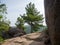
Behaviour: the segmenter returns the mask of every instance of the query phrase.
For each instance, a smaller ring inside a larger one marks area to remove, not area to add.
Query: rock
[[[2,35],[1,35],[3,39],[7,39],[11,37],[10,36],[7,32],[8,31],[2,31]]]
[[[24,31],[15,27],[11,27],[8,31],[3,31],[2,33],[2,37],[5,39],[16,37],[21,36],[26,34]]]
[[[35,32],[37,33],[33,33],[21,36],[22,37],[17,37],[5,40],[5,41],[2,45],[46,45],[49,44],[47,45],[51,44],[47,42],[46,44],[44,44],[46,43],[44,42],[49,40],[47,39],[49,37],[47,35],[47,38],[46,38],[45,37],[45,33],[41,32]],[[44,40],[43,41],[44,37],[46,40]]]
[[[9,29],[8,33],[11,37],[15,37],[25,35],[26,33],[22,30],[15,27],[14,28],[10,28],[10,31]]]

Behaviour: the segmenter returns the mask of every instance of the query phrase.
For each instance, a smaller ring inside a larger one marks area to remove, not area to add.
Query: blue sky
[[[38,11],[40,11],[41,15],[42,13],[45,18],[44,13],[44,0],[1,0],[2,2],[6,4],[7,8],[7,13],[9,13],[5,16],[7,16],[7,20],[8,18],[11,22],[10,26],[11,24],[11,26],[15,26],[15,21],[16,23],[17,18],[20,14],[24,14],[25,13],[25,9],[26,5],[30,2],[34,3],[36,8],[37,8]],[[45,20],[43,24],[45,25]]]

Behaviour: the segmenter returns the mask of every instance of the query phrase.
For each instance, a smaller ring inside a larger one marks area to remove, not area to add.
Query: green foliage
[[[43,20],[42,22],[43,18],[44,17],[40,14],[41,13],[37,11],[35,7],[35,5],[30,2],[25,8],[26,10],[26,14],[25,14],[22,16],[21,16],[25,21],[27,23],[31,26],[31,33],[35,31],[39,31],[37,30],[42,26],[44,26],[42,24]]]
[[[3,42],[4,40],[0,35],[0,42]]]
[[[9,24],[5,23],[7,22],[1,21],[0,24],[0,31],[5,30],[6,32],[9,28],[10,27]]]
[[[0,21],[3,17],[2,14],[1,16],[0,14]]]
[[[6,31],[9,30],[9,29],[10,25],[9,27],[10,21],[7,20],[5,14],[7,14],[6,10],[7,12],[6,5],[4,4],[0,4],[0,42],[3,42],[4,38],[3,40],[1,33],[2,35],[2,31]]]
[[[0,4],[0,31],[5,30],[6,32],[9,28],[10,21],[6,20],[6,16],[4,15],[8,12],[6,12],[7,8],[6,10],[6,5],[4,4]]]
[[[6,12],[7,8],[6,10],[6,5],[4,4],[0,4],[0,12],[3,13],[8,13]]]
[[[21,29],[24,30],[24,22],[23,18],[19,17],[17,19],[16,26]]]

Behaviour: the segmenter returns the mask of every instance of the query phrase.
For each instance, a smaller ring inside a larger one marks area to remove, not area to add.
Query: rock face
[[[15,28],[10,28],[10,31],[9,29],[8,34],[12,36],[13,37],[21,36],[27,33],[24,32],[24,31],[18,28],[14,27]]]
[[[5,32],[6,31],[2,32],[2,37],[5,39],[16,37],[21,36],[26,34],[24,31],[15,27],[14,28],[10,28],[9,30]]]
[[[60,45],[60,0],[44,0],[45,7],[45,11],[46,21],[48,28],[51,40],[52,45]]]
[[[1,45],[49,45],[51,43],[46,41],[49,41],[49,38],[47,37],[50,37],[43,32],[42,33],[40,32],[35,32],[37,33],[28,34],[23,36],[10,39],[5,40],[5,42]]]

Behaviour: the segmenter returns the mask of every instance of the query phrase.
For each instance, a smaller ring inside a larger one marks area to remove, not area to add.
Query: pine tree
[[[37,31],[38,31],[38,29],[42,26],[44,25],[42,25],[43,21],[42,22],[43,18],[43,15],[40,14],[40,11],[39,13],[35,7],[35,5],[30,2],[25,8],[26,10],[26,14],[25,14],[22,16],[21,16],[25,21],[27,23],[31,26],[31,33]]]
[[[22,30],[24,30],[24,22],[23,18],[19,17],[18,16],[17,21],[15,24],[17,27],[18,28]]]

